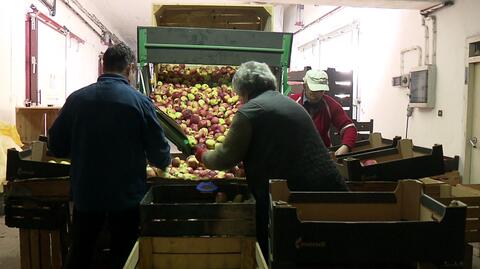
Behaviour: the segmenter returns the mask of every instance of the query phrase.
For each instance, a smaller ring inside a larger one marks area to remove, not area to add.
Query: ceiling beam
[[[257,1],[233,0],[229,1],[213,0],[206,1],[211,5],[214,4],[228,5],[241,4],[255,4],[259,5],[272,4],[292,4],[315,5],[340,6],[355,7],[387,8],[402,9],[418,9],[416,10],[424,9],[443,2],[442,0],[301,0],[262,0]],[[173,4],[178,4],[179,0],[153,0],[153,4],[160,4],[164,5]],[[185,4],[194,5],[200,5],[205,4],[206,0],[187,0]]]

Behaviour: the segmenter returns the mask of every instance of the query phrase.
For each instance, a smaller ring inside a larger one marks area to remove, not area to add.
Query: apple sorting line
[[[211,150],[220,145],[224,140],[234,116],[241,104],[238,95],[232,90],[231,81],[236,71],[236,67],[226,66],[187,66],[183,64],[158,64],[156,68],[156,86],[150,97],[154,102],[158,109],[162,111],[177,123],[186,136],[190,146],[204,146]],[[174,158],[170,167],[161,172],[149,167],[147,169],[147,177],[157,176],[165,178],[179,178],[192,180],[201,179],[237,178],[245,176],[242,168],[237,166],[228,171],[218,171],[206,169],[196,160],[193,155],[184,160]]]

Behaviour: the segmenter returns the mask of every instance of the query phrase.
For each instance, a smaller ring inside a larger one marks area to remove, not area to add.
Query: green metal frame
[[[288,70],[290,63],[291,48],[293,39],[293,35],[284,35],[283,38],[283,42],[282,46],[284,51],[282,55],[281,65],[282,69],[282,85],[283,91],[281,92],[285,95],[287,95],[291,89],[288,84]]]
[[[142,66],[146,64],[147,62],[147,53],[146,46],[144,45],[143,46],[139,44],[145,44],[147,43],[147,31],[145,28],[141,28],[139,29],[138,30],[138,44],[139,42],[138,51],[138,61],[141,65]]]
[[[164,48],[187,49],[210,50],[238,51],[242,51],[261,52],[270,52],[283,54],[284,50],[285,49],[263,48],[250,47],[228,46],[205,45],[197,45],[175,44],[163,44],[145,43],[144,46],[146,48]]]

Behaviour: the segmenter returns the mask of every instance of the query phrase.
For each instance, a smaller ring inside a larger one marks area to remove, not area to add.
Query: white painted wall
[[[406,113],[408,102],[407,91],[391,86],[391,78],[400,74],[400,50],[413,46],[424,46],[424,29],[421,25],[421,17],[418,11],[356,8],[344,8],[344,9],[295,36],[292,63],[293,70],[303,69],[303,66],[296,66],[298,53],[295,48],[307,41],[354,21],[358,21],[360,26],[358,62],[358,81],[360,105],[360,120],[374,119],[374,129],[381,132],[386,139],[398,135],[405,137]],[[415,145],[430,147],[436,142],[443,145],[445,155],[461,155],[461,172],[463,169],[465,120],[466,92],[464,85],[465,41],[467,37],[480,34],[480,18],[478,14],[480,7],[480,0],[456,0],[454,6],[442,10],[436,13],[438,23],[437,50],[437,89],[435,109],[415,109],[409,125],[408,137],[413,139]],[[294,32],[299,29],[293,25],[296,9],[292,6],[285,9],[284,31]],[[305,25],[325,13],[324,7],[305,6]],[[405,56],[405,70],[417,64],[417,56],[413,53]],[[438,117],[436,112],[443,109],[443,117]],[[339,51],[332,50],[331,54],[339,54]]]
[[[47,10],[39,0],[25,0],[21,1],[6,1],[0,10],[0,120],[15,124],[15,106],[23,105],[25,98],[25,16],[30,10],[29,5],[34,4],[43,14],[48,14]],[[57,1],[57,12],[53,19],[61,25],[65,25],[69,30],[85,40],[85,44],[78,45],[75,41],[68,42],[69,56],[67,60],[67,95],[79,88],[96,81],[98,73],[98,56],[100,52],[105,51],[106,46],[102,45],[98,36],[64,5],[63,1]],[[86,6],[92,13],[96,10],[94,7]],[[44,64],[54,63],[56,61],[47,61],[41,62]],[[102,20],[108,27],[110,24]]]

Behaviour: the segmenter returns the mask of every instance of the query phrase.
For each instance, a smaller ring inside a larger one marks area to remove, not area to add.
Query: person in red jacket
[[[326,72],[321,70],[310,70],[306,72],[303,85],[304,89],[303,93],[290,95],[290,97],[305,108],[310,115],[326,147],[332,146],[329,131],[331,124],[338,130],[342,138],[342,144],[335,153],[335,155],[340,155],[348,153],[354,146],[357,136],[357,131],[353,122],[345,112],[340,104],[330,96],[323,94],[327,91],[329,91],[328,80],[328,76]]]

